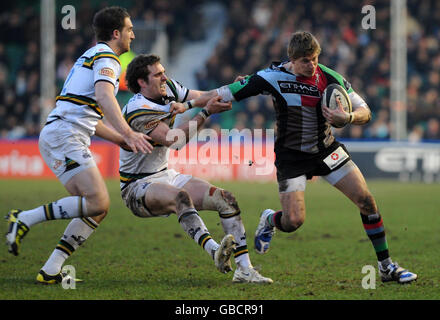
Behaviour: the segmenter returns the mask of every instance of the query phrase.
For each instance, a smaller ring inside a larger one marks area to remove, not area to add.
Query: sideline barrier
[[[179,151],[170,151],[169,167],[181,172],[209,180],[216,180],[231,181],[235,180],[248,181],[276,181],[276,171],[273,164],[274,158],[272,142],[263,143],[259,142],[237,146],[237,144],[222,144],[216,145],[208,143],[190,143]],[[404,182],[413,181],[419,181],[427,183],[440,183],[440,143],[419,143],[415,144],[388,142],[358,142],[344,141],[353,159],[362,171],[367,179],[375,178],[399,180]],[[53,174],[43,161],[39,153],[37,140],[25,140],[13,141],[1,140],[0,145],[0,178],[7,179],[31,178],[36,179],[56,179]],[[103,141],[92,141],[91,150],[101,172],[105,178],[118,178],[119,147]]]
[[[191,174],[198,177],[210,180],[239,180],[262,181],[275,181],[273,143],[263,144],[259,143],[235,147],[223,144],[215,145],[207,143],[190,143],[179,151],[170,150],[169,167],[186,174]],[[37,140],[4,141],[0,142],[0,178],[9,179],[29,178],[34,179],[55,179],[54,175],[40,156]],[[102,141],[93,141],[90,149],[102,174],[106,178],[119,178],[118,168],[119,154],[119,149],[116,145]]]
[[[354,142],[344,141],[354,161],[362,171],[367,179],[372,179],[376,178],[397,180],[403,182],[411,182],[440,183],[440,142],[420,143],[396,142]]]

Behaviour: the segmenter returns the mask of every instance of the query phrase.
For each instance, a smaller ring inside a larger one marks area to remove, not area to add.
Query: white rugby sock
[[[252,266],[249,255],[247,246],[245,230],[240,214],[229,218],[224,218],[220,215],[222,226],[225,234],[232,234],[234,237],[237,244],[234,253],[234,259],[236,264],[241,268],[248,268]]]
[[[79,196],[69,196],[71,197],[66,197],[59,200],[36,208],[31,210],[23,211],[18,215],[18,219],[22,222],[29,227],[41,222],[49,220],[62,219],[70,219],[78,217],[82,217],[87,212],[86,205],[86,198]]]
[[[212,239],[207,228],[195,209],[193,208],[188,208],[179,214],[178,220],[182,227],[193,240],[197,243],[207,252],[212,256],[212,250],[217,250],[219,246],[217,242]]]
[[[42,268],[47,274],[54,275],[59,273],[65,261],[83,242],[87,240],[90,235],[94,232],[98,225],[93,219],[87,217],[85,218],[76,218],[71,221],[67,227],[57,246],[45,264]]]
[[[69,255],[59,250],[55,249],[45,264],[42,268],[42,269],[46,274],[50,275],[54,275],[58,274],[61,270],[62,266],[67,258],[69,257]]]

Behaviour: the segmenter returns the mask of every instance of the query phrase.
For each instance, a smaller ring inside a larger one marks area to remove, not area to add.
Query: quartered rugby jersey
[[[175,118],[169,111],[171,101],[183,102],[186,101],[189,91],[188,89],[175,80],[167,79],[167,96],[158,101],[147,98],[140,93],[134,95],[122,109],[122,113],[129,126],[135,131],[147,134],[157,127],[161,121],[167,124],[171,128],[173,128]],[[134,153],[120,148],[120,156],[119,165],[121,188],[122,190],[130,183],[136,180],[158,172],[167,168],[168,164],[169,148],[153,142],[154,149],[150,154]]]
[[[275,62],[269,67],[245,78],[244,80],[230,84],[229,88],[236,101],[260,94],[272,95],[276,116],[277,130],[276,135],[275,148],[286,148],[309,153],[316,153],[326,148],[335,140],[331,132],[331,127],[322,115],[321,110],[321,96],[326,87],[331,83],[335,83],[344,87],[348,93],[354,92],[350,84],[339,74],[321,64],[317,67],[315,75],[309,78],[295,75],[283,67],[285,63]]]
[[[99,81],[106,81],[114,84],[114,94],[117,94],[119,87],[119,78],[121,71],[120,60],[113,50],[104,42],[99,42],[97,45],[87,50],[75,63],[67,77],[60,95],[56,97],[56,106],[48,116],[47,122],[60,118],[66,121],[71,122],[80,126],[88,131],[90,135],[93,135],[98,121],[103,118],[103,113],[96,101],[94,84]]]

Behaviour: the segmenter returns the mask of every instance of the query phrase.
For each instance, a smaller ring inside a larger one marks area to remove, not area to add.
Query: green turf
[[[366,290],[362,288],[362,267],[369,264],[376,267],[375,254],[362,226],[357,208],[337,191],[324,182],[309,183],[306,192],[307,217],[305,223],[297,232],[289,234],[277,232],[270,251],[263,257],[253,251],[253,234],[258,223],[260,210],[268,207],[279,208],[276,184],[241,183],[217,183],[222,187],[232,191],[238,199],[248,234],[248,243],[253,264],[265,275],[274,279],[274,284],[267,286],[231,283],[232,273],[224,275],[217,271],[208,255],[183,232],[175,217],[148,219],[137,218],[125,208],[119,195],[118,181],[107,181],[112,201],[110,213],[96,232],[66,263],[76,267],[77,277],[84,279],[84,283],[76,283],[76,290],[65,290],[60,285],[46,286],[34,284],[35,276],[56,245],[69,221],[52,221],[34,226],[24,240],[20,256],[15,257],[7,253],[6,245],[0,252],[0,299],[254,299],[285,300],[308,299],[440,299],[438,267],[440,263],[439,247],[440,205],[440,185],[410,184],[370,181],[369,186],[375,196],[383,216],[392,258],[405,267],[419,274],[419,280],[412,285],[382,284],[377,278],[376,289]],[[32,208],[68,195],[58,181],[12,181],[0,180],[0,212],[6,213],[11,208]],[[223,234],[218,215],[213,212],[205,212],[201,215],[215,239],[220,239]]]

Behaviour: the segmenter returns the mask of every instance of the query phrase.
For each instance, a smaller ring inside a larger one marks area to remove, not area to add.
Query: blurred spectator
[[[3,9],[0,14],[0,66],[0,138],[8,138],[15,139],[27,137],[37,137],[40,130],[40,109],[39,105],[40,75],[40,50],[39,46],[40,32],[39,2],[31,3],[25,0],[18,0],[13,3],[6,3],[2,5]],[[170,2],[159,0],[148,1],[132,0],[120,5],[114,1],[109,2],[71,0],[70,4],[76,8],[76,29],[64,30],[61,26],[62,15],[57,14],[56,31],[56,75],[57,95],[60,90],[74,62],[85,50],[94,45],[95,40],[91,24],[95,12],[106,5],[119,5],[126,6],[133,21],[140,19],[146,19],[151,22],[158,21],[162,22],[167,30],[170,43],[170,53],[172,54],[186,41],[200,40],[204,36],[202,28],[194,28],[194,22],[202,23],[198,7],[204,0],[177,0]],[[233,71],[225,69],[224,77],[234,76]],[[60,12],[61,4],[57,3],[57,11]]]
[[[420,125],[415,125],[409,133],[408,137],[408,141],[412,143],[416,143],[421,141],[423,137],[424,128]]]
[[[341,130],[334,130],[335,134],[341,137],[360,139],[364,138],[379,139],[389,139],[391,130],[389,113],[390,75],[390,20],[389,1],[379,0],[372,2],[376,10],[376,30],[363,30],[361,26],[363,2],[356,2],[348,0],[307,1],[303,0],[292,1],[282,0],[237,1],[229,0],[227,4],[229,21],[223,38],[206,65],[205,69],[198,72],[197,79],[201,89],[208,89],[228,83],[223,71],[229,75],[250,74],[268,66],[273,61],[287,61],[286,46],[292,32],[300,30],[308,30],[316,35],[321,44],[322,50],[320,62],[344,75],[358,93],[365,98],[372,111],[372,121],[366,126],[349,126]],[[408,0],[408,133],[412,133],[412,139],[424,132],[424,128],[429,120],[440,118],[440,104],[438,90],[440,83],[440,29],[434,21],[440,17],[440,1],[424,1]],[[260,103],[257,111],[255,101],[249,100],[243,110],[247,115],[246,125],[250,128],[254,127],[255,114],[262,113],[268,122],[273,121],[272,102]],[[237,119],[241,112],[235,112],[236,123],[244,124]]]
[[[222,39],[213,51],[204,68],[195,74],[199,90],[208,90],[233,81],[237,75],[251,74],[268,66],[273,61],[287,61],[286,47],[292,32],[307,29],[316,35],[322,46],[320,62],[343,74],[357,92],[365,98],[372,111],[373,117],[369,124],[364,126],[348,126],[342,130],[333,130],[338,137],[358,139],[389,139],[391,130],[389,97],[390,91],[390,2],[386,0],[368,1],[376,8],[376,29],[364,30],[361,26],[363,1],[339,0],[292,1],[284,0],[223,0],[222,4],[226,7],[228,18]],[[5,2],[0,13],[0,129],[1,137],[37,136],[40,124],[38,102],[40,77],[39,18],[39,2],[31,3],[24,0],[18,0],[11,3]],[[440,1],[424,0],[407,0],[408,11],[407,38],[408,54],[407,119],[409,139],[414,140],[420,139],[438,139],[438,124],[440,117],[440,28]],[[146,1],[140,0],[131,0],[121,5],[126,6],[133,20],[160,21],[165,27],[169,38],[171,59],[185,41],[197,41],[204,37],[203,28],[193,26],[201,25],[200,6],[205,0]],[[71,0],[77,11],[76,30],[65,30],[61,28],[61,15],[57,15],[56,46],[56,73],[58,92],[76,58],[94,43],[94,34],[90,25],[94,13],[103,6],[117,4],[113,1],[108,2]],[[233,104],[233,110],[213,117],[206,125],[218,128],[249,127],[274,128],[274,113],[270,97],[262,96]]]
[[[424,134],[423,138],[429,140],[440,140],[440,123],[438,119],[436,118],[430,118],[427,123],[427,128]]]
[[[389,121],[388,110],[384,109],[381,109],[377,114],[377,118],[373,121],[371,126],[367,129],[368,131],[368,137],[373,138],[381,139],[385,139],[389,138],[390,133],[389,126]]]

